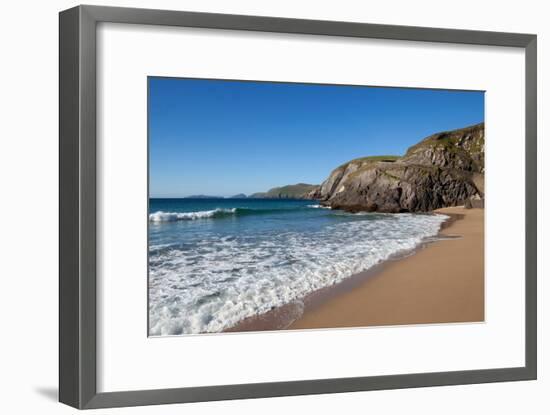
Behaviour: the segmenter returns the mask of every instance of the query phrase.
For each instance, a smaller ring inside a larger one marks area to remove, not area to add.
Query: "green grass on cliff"
[[[464,149],[455,147],[456,145],[465,134],[472,133],[472,134],[484,129],[484,123],[474,125],[455,130],[442,132],[434,134],[424,139],[418,143],[410,147],[404,156],[410,155],[418,149],[433,146],[441,148],[451,152],[464,151]],[[473,143],[469,153],[475,153],[481,151],[484,141],[483,136],[481,139]]]
[[[254,198],[301,198],[311,191],[318,187],[317,185],[302,183],[277,187],[271,189],[266,192],[256,193],[249,196],[249,197]]]
[[[401,156],[389,155],[381,155],[379,156],[370,156],[357,158],[342,164],[337,169],[345,167],[351,163],[355,163],[378,162],[393,162],[401,158]]]
[[[352,162],[357,161],[361,162],[365,162],[374,161],[372,162],[379,161],[394,162],[400,158],[400,156],[390,155],[381,155],[379,156],[369,156],[356,159],[352,160]]]

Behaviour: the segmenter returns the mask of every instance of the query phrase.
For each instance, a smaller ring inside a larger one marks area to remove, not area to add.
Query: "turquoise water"
[[[413,249],[426,238],[436,235],[446,217],[442,215],[398,214],[352,214],[320,207],[316,201],[279,199],[150,199],[149,214],[149,325],[150,335],[173,335],[218,332],[234,325],[244,318],[259,314],[281,305],[298,301],[308,293],[336,283],[352,275],[365,270],[397,253]]]

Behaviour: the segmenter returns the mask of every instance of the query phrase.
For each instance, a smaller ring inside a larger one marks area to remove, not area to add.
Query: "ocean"
[[[316,201],[279,199],[150,199],[149,210],[149,335],[154,336],[220,332],[247,318],[300,299],[314,291],[337,283],[353,275],[366,270],[394,255],[410,251],[427,239],[436,236],[447,216],[434,214],[410,214],[348,213],[321,207]]]

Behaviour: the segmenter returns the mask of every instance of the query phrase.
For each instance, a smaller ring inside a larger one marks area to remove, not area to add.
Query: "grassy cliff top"
[[[255,198],[301,198],[311,191],[318,187],[318,185],[309,184],[303,183],[298,183],[298,184],[282,186],[273,188],[267,191],[268,192],[254,193],[248,197]]]
[[[357,158],[344,163],[337,168],[338,169],[344,168],[350,164],[355,163],[381,162],[393,162],[401,158],[401,156],[391,155],[379,155],[375,156],[370,156]]]
[[[484,123],[481,123],[451,131],[445,131],[430,135],[408,149],[405,156],[409,155],[417,150],[427,147],[431,147],[438,146],[447,149],[451,149],[457,146],[464,137],[470,134],[475,135],[479,138],[472,146],[471,151],[479,151],[484,141],[484,135],[480,134],[484,131]]]
[[[416,166],[418,170],[422,164],[431,164],[434,162],[430,159],[422,160],[422,155],[416,157],[417,151],[432,148],[441,150],[445,153],[452,154],[460,153],[464,158],[468,158],[472,156],[483,152],[484,144],[484,123],[479,123],[474,125],[450,131],[446,131],[435,133],[423,139],[409,148],[404,156],[388,155],[379,155],[356,158],[345,163],[333,170],[331,174],[341,174],[349,165],[354,165],[355,169],[349,176],[352,179],[360,174],[373,169],[382,169],[385,173],[387,169],[402,169],[412,165]],[[399,163],[390,164],[397,161]]]

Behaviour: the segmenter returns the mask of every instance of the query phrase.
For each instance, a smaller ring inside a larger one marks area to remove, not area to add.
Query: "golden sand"
[[[440,232],[444,235],[459,235],[460,238],[441,240],[427,245],[411,256],[386,263],[379,271],[351,290],[333,296],[325,301],[306,309],[302,316],[287,328],[292,329],[302,329],[433,323],[460,322],[476,322],[484,320],[484,209],[442,208],[438,212],[461,216]]]

